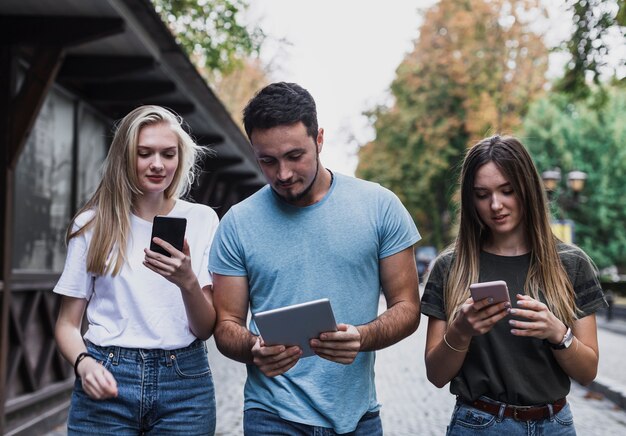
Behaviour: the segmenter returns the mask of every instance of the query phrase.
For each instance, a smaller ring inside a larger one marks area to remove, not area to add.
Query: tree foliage
[[[564,50],[570,54],[571,58],[565,67],[564,76],[556,83],[556,90],[570,96],[574,101],[587,99],[592,93],[587,78],[601,91],[594,93],[594,107],[600,107],[606,100],[607,96],[601,86],[600,77],[601,69],[606,65],[609,54],[609,46],[607,39],[610,31],[622,27],[613,34],[621,35],[621,42],[624,43],[624,26],[626,26],[626,0],[565,0],[573,14],[574,30],[569,40],[564,43]],[[621,58],[620,63],[624,65],[625,60]]]
[[[414,217],[428,243],[441,247],[449,241],[451,234],[452,199],[457,183],[456,170],[469,143],[494,132],[510,132],[519,125],[530,101],[541,92],[544,86],[548,52],[539,35],[533,32],[526,21],[542,13],[538,1],[526,0],[511,1],[503,0],[442,0],[425,12],[423,24],[413,50],[398,67],[391,89],[395,102],[391,107],[377,107],[370,114],[376,133],[376,139],[360,148],[357,175],[380,183],[396,192]]]
[[[554,196],[553,210],[557,216],[570,218],[575,222],[575,242],[591,256],[600,268],[614,264],[626,266],[626,192],[626,96],[625,89],[609,88],[607,92],[607,104],[600,110],[589,104],[595,98],[591,94],[587,100],[572,104],[565,95],[553,95],[540,100],[533,104],[524,122],[521,135],[532,154],[540,171],[559,167],[565,174],[573,169],[587,172],[586,186],[578,203],[574,202],[564,180]]]
[[[269,72],[266,66],[257,58],[250,58],[243,61],[240,67],[223,76],[214,86],[216,92],[232,116],[237,122],[243,132],[242,114],[244,108],[257,91],[270,83],[268,76]]]
[[[234,119],[241,126],[241,113],[245,105],[258,89],[269,83],[269,72],[257,56],[265,37],[261,29],[257,27],[249,28],[240,23],[239,15],[248,7],[246,0],[152,0],[156,10],[167,24],[181,46],[186,50],[199,72],[211,85]]]
[[[198,68],[209,76],[217,74],[226,74],[241,66],[242,62],[252,54],[258,52],[264,38],[263,32],[257,27],[250,29],[240,22],[240,15],[247,7],[247,0],[152,0],[156,10],[175,36],[180,45],[185,49]]]

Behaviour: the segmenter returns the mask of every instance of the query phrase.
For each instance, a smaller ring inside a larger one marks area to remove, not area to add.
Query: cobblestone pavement
[[[379,401],[383,404],[381,415],[386,436],[443,435],[451,414],[454,400],[447,387],[439,390],[426,380],[423,356],[427,323],[427,319],[423,317],[418,331],[408,338],[395,345],[377,353],[376,376]],[[209,357],[216,387],[217,411],[217,435],[228,436],[242,435],[243,386],[246,374],[245,366],[223,357],[216,348],[213,340],[208,340]],[[626,434],[626,411],[618,408],[600,395],[589,392],[574,382],[568,400],[570,401],[579,435],[606,436]],[[599,328],[599,339],[601,356],[600,373],[603,377],[613,378],[620,381],[626,379],[623,364],[626,353],[626,336]],[[46,436],[63,436],[67,433],[62,427]]]

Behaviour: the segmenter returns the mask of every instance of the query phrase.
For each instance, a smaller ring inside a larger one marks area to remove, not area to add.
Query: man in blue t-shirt
[[[306,90],[296,84],[280,82],[265,87],[248,104],[244,112],[244,125],[257,160],[269,184],[247,199],[231,208],[221,221],[211,249],[209,268],[213,274],[214,300],[218,318],[214,333],[218,348],[228,357],[247,364],[248,376],[245,387],[244,428],[245,435],[290,434],[312,434],[318,429],[369,436],[383,434],[374,384],[374,351],[394,344],[415,331],[420,319],[418,284],[413,248],[420,236],[410,215],[393,193],[377,184],[331,172],[323,167],[319,158],[323,143],[323,129],[318,128],[315,102]],[[246,328],[248,308],[253,313],[322,298],[330,298],[339,331],[324,333],[309,342],[316,356],[300,359],[301,351],[298,346],[264,345],[253,320]],[[381,290],[388,308],[378,317],[378,306]]]

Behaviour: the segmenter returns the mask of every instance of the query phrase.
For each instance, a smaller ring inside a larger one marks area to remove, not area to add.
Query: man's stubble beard
[[[316,156],[316,171],[313,179],[309,185],[301,192],[297,194],[293,195],[283,195],[279,193],[272,187],[272,188],[277,195],[284,200],[289,203],[293,203],[297,202],[302,199],[309,194],[313,186],[316,181],[319,171],[320,164],[319,161],[319,153]]]

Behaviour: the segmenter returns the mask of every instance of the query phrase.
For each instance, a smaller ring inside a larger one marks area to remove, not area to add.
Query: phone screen
[[[152,239],[157,237],[166,241],[182,252],[183,248],[187,221],[185,218],[162,216],[155,216],[153,221],[152,234],[150,241],[150,250],[157,252],[166,256],[171,257],[170,253],[160,246],[154,243]]]

